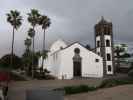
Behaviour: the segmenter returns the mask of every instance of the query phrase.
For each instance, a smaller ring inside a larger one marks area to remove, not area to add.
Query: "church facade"
[[[114,74],[113,57],[113,41],[112,25],[111,23],[104,20],[104,18],[103,17],[99,23],[95,25],[95,52],[87,49],[81,44],[77,42],[67,45],[64,41],[60,39],[53,43],[48,53],[48,57],[44,60],[43,68],[49,70],[51,75],[52,75],[58,78],[59,79],[72,79],[75,77],[90,77],[101,78],[106,75],[112,75]],[[39,61],[39,67],[41,67],[42,58],[40,58]]]

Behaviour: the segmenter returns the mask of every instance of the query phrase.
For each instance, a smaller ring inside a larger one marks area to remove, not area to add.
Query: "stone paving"
[[[10,98],[7,100],[26,100],[25,98],[25,94],[27,90],[41,89],[45,89],[49,90],[57,88],[60,88],[66,86],[81,85],[98,86],[104,79],[108,79],[106,78],[89,78],[85,79],[81,79],[65,80],[37,80],[25,81],[15,82],[11,82],[9,86],[8,98]],[[79,99],[77,99],[81,97],[80,96],[84,98],[94,98],[94,99],[95,100],[96,96],[93,95],[97,95],[99,98],[98,99],[98,100],[102,100],[103,99],[99,99],[100,97],[98,96],[106,94],[106,93],[108,90],[107,88],[107,91],[105,89],[105,92],[103,90],[99,90],[91,93],[84,94],[65,97],[65,100],[80,100],[83,98]],[[111,78],[123,78],[128,76],[126,75],[116,75],[118,76],[108,77]],[[104,99],[107,100],[118,100],[116,99],[110,99],[111,97],[108,99]],[[128,87],[126,91],[128,92]],[[113,96],[113,94],[111,95],[110,93],[110,96]],[[125,100],[129,100],[127,99],[122,99]],[[84,99],[84,100],[88,100],[88,99]],[[94,100],[92,99],[90,99],[90,100]],[[125,95],[127,94],[122,94]],[[132,85],[131,87],[133,87]],[[132,91],[131,89],[130,91]],[[123,93],[125,93],[124,91]],[[114,92],[115,94],[115,91]]]
[[[25,100],[25,94],[26,90],[39,89],[39,88],[42,89],[48,89],[48,90],[62,87],[67,86],[78,85],[85,84],[91,86],[95,86],[99,85],[102,81],[104,79],[93,79],[89,78],[91,79],[86,79],[80,80],[82,79],[76,80],[43,80],[45,81],[41,80],[43,81],[35,80],[30,81],[18,82],[12,82],[10,83],[8,96],[9,100]]]

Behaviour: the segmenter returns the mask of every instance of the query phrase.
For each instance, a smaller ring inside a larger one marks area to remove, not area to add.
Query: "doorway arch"
[[[80,50],[81,49],[78,48],[74,49],[75,54],[73,58],[73,76],[76,77],[81,77],[82,69],[82,58],[80,56]]]

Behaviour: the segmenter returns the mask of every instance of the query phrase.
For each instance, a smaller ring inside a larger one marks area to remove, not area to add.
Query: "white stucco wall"
[[[96,39],[96,41],[100,41],[100,36],[97,36]]]
[[[58,40],[52,44],[52,46],[50,48],[50,52],[53,53],[61,49],[61,48],[65,48],[67,46],[65,42],[62,40],[60,39]]]
[[[45,69],[49,70],[51,75],[58,76],[58,74],[60,66],[60,60],[61,62],[60,57],[60,52],[57,52],[53,53],[49,53],[47,59],[44,60],[44,64],[43,67],[44,69],[47,68]]]
[[[75,48],[79,48],[80,50],[80,55],[82,58],[82,66],[81,64],[82,70],[82,77],[102,77],[103,75],[103,65],[102,58],[96,54],[90,51],[89,51],[80,45],[80,44],[77,43],[73,45],[68,48],[63,50],[62,52],[61,50],[61,61],[59,77],[60,78],[61,78],[63,74],[65,78],[68,79],[74,78],[73,77],[73,59],[72,59],[74,55],[74,50]],[[95,62],[95,59],[99,59],[99,62]]]
[[[99,52],[101,55],[100,48],[99,46],[97,49],[96,47],[96,51],[97,55]]]
[[[58,76],[58,74],[60,66],[60,60],[61,62],[60,57],[60,51],[61,49],[66,47],[67,46],[65,42],[62,40],[60,39],[58,40],[52,44],[52,46],[50,48],[50,53],[49,51],[48,56],[44,61],[43,68],[45,69],[46,67],[48,71],[49,70],[51,75]],[[39,61],[39,67],[41,64],[41,57]]]
[[[100,47],[98,47],[97,41],[99,41],[101,45],[100,36],[97,36],[96,39],[96,53],[98,54],[99,53],[100,55]]]
[[[60,57],[60,52],[55,52],[57,53],[51,54],[51,64],[52,74],[57,77],[58,77],[58,75],[60,67],[61,58]]]
[[[55,76],[59,79],[63,79],[61,78],[68,79],[72,79],[73,77],[73,59],[75,52],[74,54],[74,49],[77,48],[81,49],[80,50],[80,55],[82,58],[81,69],[82,67],[81,71],[82,77],[103,77],[103,66],[102,57],[99,56],[93,52],[92,52],[88,50],[78,43],[76,43],[66,48],[61,50],[59,47],[63,45],[65,46],[64,44],[60,43],[54,43],[55,45],[52,45],[52,48],[56,48],[56,47],[60,50],[54,49],[50,49],[53,50],[58,50],[54,52],[53,51],[48,53],[48,58],[44,60],[44,68],[47,68],[50,72],[50,74]],[[94,61],[97,59],[99,59],[99,62]],[[56,45],[58,44],[59,44],[61,45]]]

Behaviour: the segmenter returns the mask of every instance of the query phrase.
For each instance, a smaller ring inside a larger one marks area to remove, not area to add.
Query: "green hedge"
[[[120,85],[129,84],[133,84],[133,79],[131,78],[126,78],[124,79],[109,79],[103,80],[101,84],[99,86],[95,87],[86,85],[72,86],[67,86],[63,88],[58,88],[53,90],[58,91],[64,91],[65,95],[67,95],[81,93],[92,91],[94,91],[98,89],[104,88],[108,88]]]
[[[94,87],[90,87],[86,85],[81,85],[79,86],[70,86],[64,87],[64,90],[66,95],[69,94],[83,93],[84,92],[93,91],[97,89]]]
[[[133,79],[106,79],[108,80],[104,80],[99,87],[96,88],[107,88],[116,86],[120,85],[129,84],[133,84]]]

